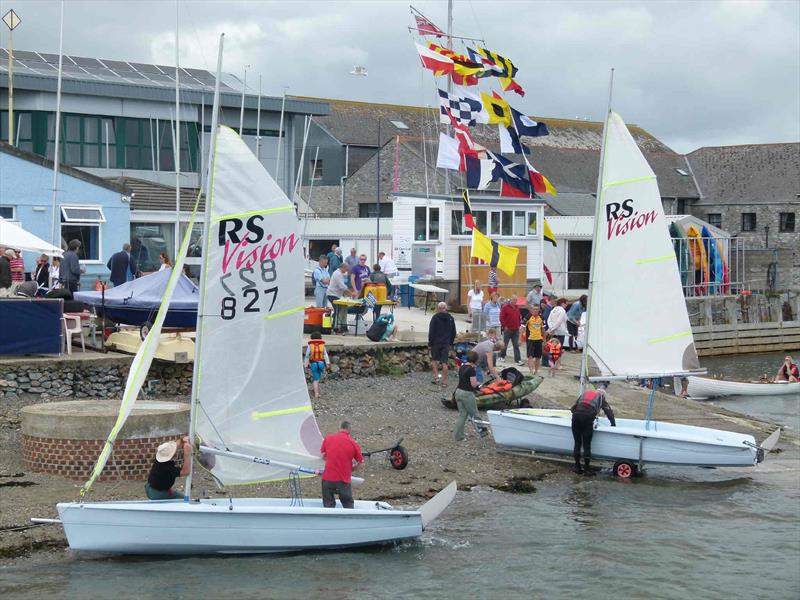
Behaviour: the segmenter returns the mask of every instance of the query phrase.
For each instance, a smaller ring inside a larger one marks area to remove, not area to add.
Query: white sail
[[[609,112],[605,130],[603,159],[596,213],[589,307],[588,349],[603,375],[632,376],[647,374],[670,374],[700,368],[681,285],[680,276],[663,209],[655,175],[619,115]]]
[[[81,490],[81,497],[86,494],[103,470],[111,454],[115,442],[122,428],[133,409],[148,373],[158,347],[160,335],[174,292],[182,276],[184,264],[199,203],[198,195],[173,268],[153,324],[133,359],[130,367],[117,418],[88,479]]]
[[[196,430],[204,445],[311,468],[322,468],[319,452],[322,439],[311,407],[300,357],[304,300],[303,255],[298,218],[291,202],[235,132],[224,126],[218,130],[207,210],[210,226],[203,253],[205,287],[201,289],[204,305],[198,356]],[[277,480],[288,476],[287,469],[216,455],[211,472],[222,484],[231,485]]]

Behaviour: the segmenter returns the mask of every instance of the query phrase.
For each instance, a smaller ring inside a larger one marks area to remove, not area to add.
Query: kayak
[[[520,384],[513,386],[510,390],[493,394],[481,395],[476,395],[476,402],[479,410],[500,410],[510,408],[515,401],[520,400],[535,390],[542,382],[544,378],[537,375],[526,375]],[[454,395],[449,398],[442,398],[442,404],[447,408],[456,409],[457,407]]]

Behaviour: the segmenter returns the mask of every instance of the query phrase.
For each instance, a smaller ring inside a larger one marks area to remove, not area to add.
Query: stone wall
[[[0,362],[0,400],[24,397],[48,399],[103,398],[120,398],[123,391],[132,357],[110,354],[104,359],[58,361],[20,360]],[[365,341],[364,345],[349,347],[330,345],[328,349],[332,364],[328,376],[335,379],[372,376],[376,374],[398,374],[429,369],[429,357],[426,345],[412,342],[386,342],[378,344]],[[148,397],[188,397],[191,391],[192,364],[177,364],[155,361],[152,365],[144,387]],[[306,372],[306,377],[310,382],[310,375]]]

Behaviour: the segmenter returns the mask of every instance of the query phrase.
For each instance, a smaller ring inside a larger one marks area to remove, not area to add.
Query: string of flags
[[[532,119],[516,109],[498,92],[469,91],[483,81],[496,81],[502,90],[524,96],[525,92],[515,79],[519,71],[512,60],[482,46],[466,47],[466,55],[442,45],[441,38],[448,38],[444,32],[412,7],[417,28],[408,28],[424,38],[433,37],[436,41],[415,42],[422,67],[439,77],[447,77],[455,86],[451,92],[438,88],[440,123],[452,126],[452,135],[440,133],[436,166],[463,172],[467,190],[463,190],[464,226],[472,232],[471,255],[512,277],[516,268],[518,249],[498,243],[477,228],[469,200],[468,189],[485,190],[491,183],[499,183],[501,197],[531,198],[538,194],[556,195],[556,190],[547,177],[531,164],[533,154],[522,138],[548,136],[549,132],[546,124]],[[497,126],[499,139],[499,154],[477,144],[469,130],[479,124]],[[546,218],[541,228],[544,239],[555,246],[557,242]],[[521,162],[514,162],[502,154],[512,154],[521,157]],[[552,281],[550,271],[544,267],[548,281]]]

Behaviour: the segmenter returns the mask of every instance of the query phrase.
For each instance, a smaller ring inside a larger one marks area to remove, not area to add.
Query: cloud
[[[627,121],[639,124],[678,151],[689,151],[702,145],[800,140],[800,2],[631,1],[627,2],[477,0],[456,3],[454,33],[485,39],[487,47],[511,58],[520,69],[518,80],[528,93],[523,99],[512,95],[512,105],[537,116],[602,118],[607,100],[609,69],[615,67],[614,107]],[[264,94],[279,95],[287,85],[293,94],[422,105],[436,102],[433,78],[420,67],[407,26],[413,24],[407,4],[401,2],[293,1],[180,1],[181,63],[185,66],[214,70],[218,32],[226,31],[224,70],[240,77],[246,64],[250,86],[262,74]],[[69,54],[165,64],[174,63],[175,3],[158,1],[106,2],[71,0],[66,4],[65,51]],[[24,23],[15,33],[16,48],[57,52],[59,2],[40,0],[35,3],[17,0],[14,6]],[[413,4],[442,29],[446,25],[445,3],[437,0],[420,0]],[[366,65],[370,77],[356,78],[348,75],[354,65]],[[0,44],[5,44],[6,30],[0,26]],[[10,0],[0,0],[0,10],[10,7]],[[455,49],[463,51],[463,43],[456,40]]]

